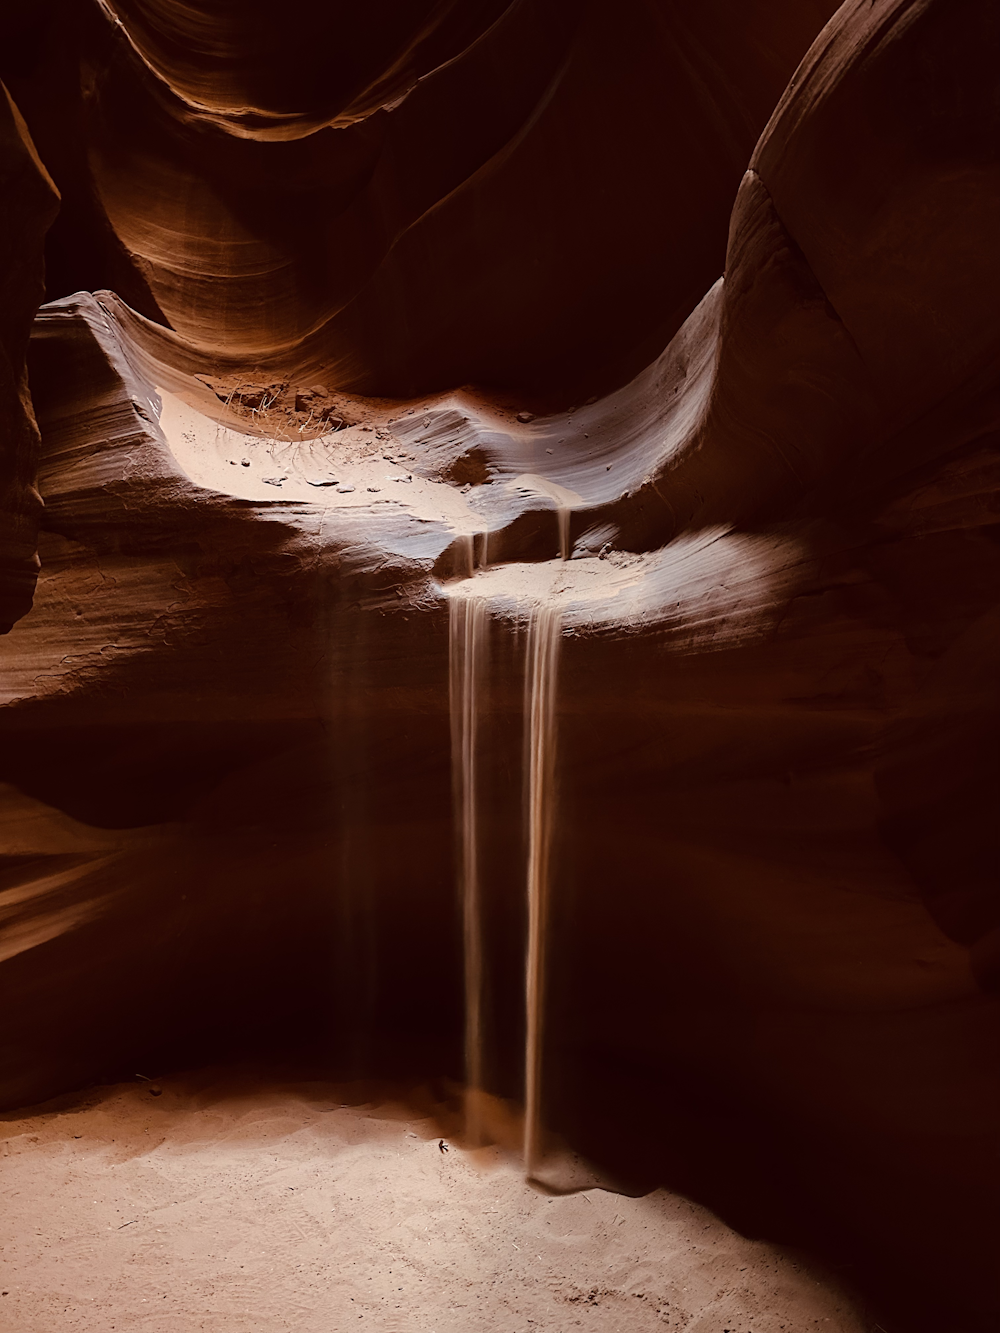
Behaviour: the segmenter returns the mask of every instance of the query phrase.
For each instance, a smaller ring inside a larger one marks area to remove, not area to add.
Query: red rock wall
[[[639,369],[664,345],[721,269],[731,200],[754,144],[796,63],[834,6],[829,0],[741,5],[644,2],[568,5],[559,0],[468,1],[427,26],[431,6],[374,5],[358,20],[343,6],[301,5],[297,18],[265,2],[234,19],[230,6],[122,5],[80,15],[50,3],[48,27],[36,17],[35,61],[11,59],[38,139],[57,154],[81,222],[101,238],[88,255],[71,255],[78,238],[62,234],[54,261],[66,284],[49,296],[108,285],[206,352],[261,360],[308,340],[308,355],[324,363],[323,379],[367,393],[409,394],[473,381],[528,388],[545,396],[586,395]],[[83,141],[66,145],[66,121]],[[134,272],[122,273],[122,246]]]
[[[6,89],[0,83],[0,297],[3,309],[0,319],[0,634],[29,610],[38,569],[36,552],[41,503],[35,484],[39,439],[28,388],[25,358],[32,320],[44,293],[42,251],[45,231],[55,214],[58,195],[38,156],[23,119]]]

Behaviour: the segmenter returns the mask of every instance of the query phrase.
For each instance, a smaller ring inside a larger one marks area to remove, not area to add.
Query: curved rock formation
[[[834,6],[830,0],[732,7],[723,3],[567,5],[558,0],[467,0],[459,6],[375,4],[359,20],[348,6],[302,6],[299,17],[268,2],[236,13],[226,5],[107,4],[81,19],[50,4],[52,41],[62,43],[62,59],[40,54],[23,94],[38,142],[53,145],[89,228],[105,235],[89,270],[64,256],[73,239],[62,240],[58,264],[81,287],[111,286],[145,313],[165,319],[205,360],[225,356],[256,363],[302,355],[323,366],[318,382],[366,393],[411,393],[475,382],[514,386],[566,401],[636,372],[661,348],[720,270],[732,197],[753,145],[797,61]],[[55,124],[51,107],[69,96],[75,57],[82,91]],[[62,142],[65,115],[79,117],[84,141],[71,149]],[[121,246],[134,271],[122,274]]]
[[[994,1278],[1000,898],[996,879],[997,463],[997,104],[990,62],[999,20],[986,0],[850,0],[791,71],[808,7],[745,6],[740,44],[711,6],[538,4],[420,9],[352,37],[356,53],[333,89],[310,51],[300,86],[225,23],[226,7],[174,8],[115,2],[69,39],[93,62],[85,132],[94,195],[139,290],[60,293],[38,313],[29,375],[44,442],[42,572],[35,609],[4,641],[3,980],[11,996],[0,1096],[12,1106],[110,1073],[248,1053],[295,1054],[353,1074],[462,1078],[469,976],[478,987],[479,1090],[517,1104],[525,1097],[525,934],[544,972],[544,1022],[535,1026],[543,1124],[625,1188],[682,1187],[749,1231],[820,1248],[877,1299],[886,1329],[992,1333],[1000,1306]],[[463,805],[463,886],[476,877],[476,968],[456,888],[448,618],[482,604],[473,689],[475,792]],[[541,687],[525,659],[544,607],[560,638],[545,684],[555,717],[543,763],[524,764],[525,717]],[[528,912],[525,861],[546,862],[530,818],[545,772],[556,777],[543,911]],[[675,153],[634,125],[667,126],[677,107],[690,115]],[[717,223],[732,208],[724,277]]]
[[[42,249],[45,233],[54,216],[59,196],[38,156],[23,119],[6,89],[0,83],[0,287],[4,308],[0,321],[0,577],[0,633],[4,633],[30,608],[38,567],[36,552],[41,503],[35,484],[39,439],[28,389],[25,357],[32,321],[43,294]]]

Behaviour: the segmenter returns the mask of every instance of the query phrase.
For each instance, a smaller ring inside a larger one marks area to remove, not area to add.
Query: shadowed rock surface
[[[6,89],[0,84],[0,293],[3,308],[0,317],[0,634],[29,610],[38,569],[36,550],[41,504],[35,484],[39,439],[28,388],[25,360],[31,324],[44,291],[42,249],[45,233],[55,214],[58,195],[37,154],[22,117]]]
[[[559,609],[558,754],[544,1062],[546,1125],[625,1189],[681,1188],[748,1233],[814,1248],[869,1295],[886,1330],[995,1330],[1000,906],[997,878],[1000,413],[996,12],[985,0],[857,0],[836,12],[806,5],[543,4],[366,13],[342,39],[352,53],[339,80],[320,78],[322,33],[293,81],[279,43],[262,65],[262,28],[227,26],[225,8],[123,4],[84,16],[52,42],[59,5],[34,17],[36,91],[85,53],[83,149],[64,150],[77,218],[105,228],[103,249],[52,231],[61,271],[114,276],[42,306],[31,343],[30,384],[43,440],[41,574],[33,611],[3,641],[1,980],[7,990],[0,1097],[14,1107],[109,1075],[246,1056],[303,1060],[351,1077],[462,1078],[462,931],[455,885],[448,685],[450,600],[485,597],[490,616],[479,715],[487,1092],[516,1103],[524,1096],[525,627],[539,604]],[[38,142],[58,124],[37,94]]]
[[[52,169],[75,211],[74,226],[53,236],[49,297],[109,286],[141,312],[167,321],[204,361],[228,356],[245,365],[305,356],[339,384],[363,393],[409,394],[474,382],[512,387],[566,403],[634,374],[660,350],[721,270],[732,197],[759,134],[802,53],[835,7],[830,0],[681,3],[464,0],[459,4],[292,5],[163,4],[75,5],[47,0],[27,11],[23,44],[9,70],[38,140],[59,157]]]

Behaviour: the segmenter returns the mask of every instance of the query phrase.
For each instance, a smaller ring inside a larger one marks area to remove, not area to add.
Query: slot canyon
[[[994,0],[163,0],[9,0],[0,51],[0,1115],[0,1333],[343,1333],[652,1333],[1000,1333],[1000,8]]]

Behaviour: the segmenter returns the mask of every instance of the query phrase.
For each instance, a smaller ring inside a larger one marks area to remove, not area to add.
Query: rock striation
[[[38,566],[36,550],[41,503],[35,484],[39,439],[27,383],[26,352],[32,321],[44,291],[42,249],[46,230],[55,215],[59,195],[35,150],[25,122],[6,89],[0,83],[0,287],[3,309],[0,325],[0,633],[6,632],[30,607]]]
[[[756,140],[803,51],[835,7],[831,0],[757,0],[735,8],[721,0],[565,4],[562,0],[464,0],[460,5],[373,3],[359,19],[346,5],[256,3],[250,11],[216,3],[92,3],[82,8],[46,0],[8,70],[43,149],[51,144],[80,222],[52,248],[63,285],[49,296],[109,286],[141,312],[168,324],[206,360],[280,364],[294,353],[326,367],[320,379],[367,394],[413,394],[474,382],[512,387],[566,403],[628,378],[655,356],[721,270],[731,201]],[[82,254],[81,229],[94,237]],[[78,141],[65,143],[70,120]]]

